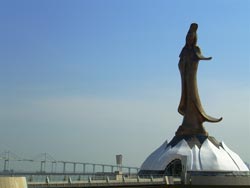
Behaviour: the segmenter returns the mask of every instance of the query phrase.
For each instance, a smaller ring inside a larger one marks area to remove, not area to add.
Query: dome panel
[[[241,159],[238,154],[237,154],[228,148],[224,142],[222,142],[222,146],[224,149],[232,159],[235,163],[241,172],[242,171],[249,171],[248,167],[246,165]]]
[[[230,158],[227,153],[222,151],[223,149],[218,148],[215,146],[207,139],[202,145],[200,149],[200,150],[201,170],[206,171],[238,171],[238,168]]]
[[[196,171],[200,171],[201,169],[199,154],[199,148],[195,145],[192,149],[193,163],[192,161],[191,169],[189,170]]]

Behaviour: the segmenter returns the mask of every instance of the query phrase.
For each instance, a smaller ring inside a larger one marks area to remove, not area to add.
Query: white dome
[[[214,145],[207,137],[200,146],[194,145],[191,147],[185,139],[180,140],[176,145],[172,146],[166,142],[165,142],[148,157],[144,162],[141,167],[141,171],[164,171],[169,163],[176,159],[182,160],[186,156],[186,170],[189,171],[249,171],[248,167],[245,164],[238,155],[229,149],[223,142],[219,146]]]

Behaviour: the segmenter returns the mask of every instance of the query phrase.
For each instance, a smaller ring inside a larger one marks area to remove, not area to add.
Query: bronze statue
[[[182,125],[179,128],[176,133],[176,135],[184,135],[197,134],[208,135],[203,126],[202,123],[206,121],[209,122],[218,122],[222,120],[222,118],[217,119],[207,115],[203,109],[199,96],[198,92],[196,75],[197,75],[198,64],[200,60],[211,60],[213,57],[204,57],[201,52],[200,48],[197,45],[197,36],[196,32],[198,28],[198,24],[192,23],[187,34],[186,39],[186,43],[181,52],[179,56],[180,57],[179,64],[178,64],[181,76],[182,90],[180,103],[178,109],[179,113],[184,116]]]

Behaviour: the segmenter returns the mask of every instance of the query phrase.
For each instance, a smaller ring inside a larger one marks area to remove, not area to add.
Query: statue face
[[[196,36],[195,32],[191,32],[190,34],[189,32],[186,38],[186,42],[188,46],[194,46],[196,43],[196,38],[195,40]]]

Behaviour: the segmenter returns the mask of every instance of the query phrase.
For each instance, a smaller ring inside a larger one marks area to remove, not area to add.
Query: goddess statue
[[[199,97],[197,83],[197,78],[196,78],[198,66],[200,60],[211,60],[213,57],[204,57],[200,49],[197,45],[197,34],[196,32],[198,28],[198,24],[192,23],[186,36],[186,43],[181,52],[179,56],[180,57],[179,64],[178,64],[181,76],[181,81],[182,87],[181,98],[178,110],[179,113],[184,116],[182,124],[177,131],[175,135],[193,135],[195,134],[208,135],[203,126],[203,122],[214,122],[212,123],[218,122],[222,120],[222,118],[215,118],[208,115],[204,111]]]

